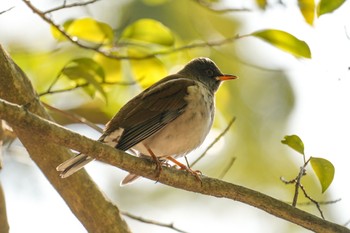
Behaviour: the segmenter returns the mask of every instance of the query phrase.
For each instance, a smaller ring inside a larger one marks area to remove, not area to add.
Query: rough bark
[[[5,198],[1,184],[0,182],[0,232],[4,233],[8,233],[9,231],[9,224],[8,224],[6,208]]]

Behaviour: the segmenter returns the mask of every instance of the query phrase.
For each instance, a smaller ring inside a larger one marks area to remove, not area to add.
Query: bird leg
[[[187,166],[181,163],[172,157],[170,156],[166,157],[166,159],[167,159],[175,164],[180,167],[181,170],[185,170],[187,171],[195,177],[198,181],[202,182],[201,177],[200,179],[200,175],[203,174],[198,170],[193,170]]]
[[[169,165],[167,164],[167,160],[168,160],[172,162],[176,165],[180,167],[181,170],[185,170],[191,174],[199,181],[202,183],[200,176],[202,173],[198,170],[193,170],[187,166],[181,163],[175,159],[170,156],[165,157],[166,160],[160,160],[153,152],[149,147],[145,145],[145,147],[155,163],[156,163],[156,168],[157,172],[156,177],[158,182],[158,180],[162,170],[162,164],[164,164]]]
[[[146,148],[148,152],[151,156],[153,160],[156,164],[156,168],[157,174],[156,173],[157,182],[158,182],[160,174],[161,174],[162,168],[162,160],[161,162],[158,158],[149,147],[145,145]]]

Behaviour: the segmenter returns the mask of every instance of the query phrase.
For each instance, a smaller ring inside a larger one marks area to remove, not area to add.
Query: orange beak
[[[217,76],[216,78],[217,80],[222,81],[237,79],[238,79],[238,77],[234,75],[224,74],[225,75]]]

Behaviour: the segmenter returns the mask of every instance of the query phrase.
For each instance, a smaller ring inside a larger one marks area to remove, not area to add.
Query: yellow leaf
[[[300,136],[294,135],[288,135],[284,137],[284,139],[280,142],[282,143],[286,145],[287,145],[301,154],[304,155],[304,146],[303,141],[298,137]]]
[[[310,162],[314,171],[316,175],[317,176],[322,188],[322,193],[324,193],[330,185],[332,182],[334,177],[335,169],[332,163],[329,161],[323,158],[319,158],[313,157],[310,160]]]
[[[252,33],[251,35],[259,38],[269,43],[274,46],[287,52],[297,57],[311,58],[311,53],[307,43],[284,31],[272,29],[268,29],[264,30],[258,31]]]
[[[63,28],[69,36],[78,38],[78,39],[100,44],[112,43],[114,36],[113,30],[108,24],[97,21],[91,18],[81,18],[83,19],[68,20],[63,24]],[[52,32],[53,36],[60,41],[67,39],[57,29],[53,27]]]
[[[315,16],[315,4],[314,0],[298,0],[299,9],[301,12],[305,20],[308,24],[313,25],[314,20]]]
[[[174,43],[174,38],[171,30],[161,23],[161,22],[151,19],[144,18],[146,19],[141,19],[135,22],[130,25],[123,31],[122,35],[122,39],[130,40],[135,41],[147,43],[156,44],[164,46],[172,46]]]

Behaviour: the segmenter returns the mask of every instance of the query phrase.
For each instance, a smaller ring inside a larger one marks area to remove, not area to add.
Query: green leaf
[[[311,165],[321,185],[322,189],[322,193],[324,193],[325,192],[332,182],[334,177],[335,169],[332,163],[329,161],[323,158],[311,157],[310,160]]]
[[[284,139],[280,142],[287,145],[296,151],[303,155],[304,155],[304,145],[302,141],[299,137],[300,136],[294,135],[288,135],[284,137]]]
[[[305,20],[308,24],[313,25],[314,20],[315,16],[315,1],[313,0],[298,0],[299,9],[303,16]]]
[[[77,58],[79,59],[74,59],[69,62],[73,64],[74,64],[90,72],[101,79],[103,82],[105,79],[105,73],[103,67],[98,63],[94,60],[90,58]]]
[[[324,14],[330,13],[339,8],[345,1],[346,0],[321,0],[318,5],[318,16],[320,16]]]
[[[75,59],[69,62],[62,70],[62,74],[63,74],[70,79],[76,81],[78,84],[80,79],[83,79],[90,84],[99,92],[106,98],[106,94],[101,85],[101,81],[102,83],[105,79],[105,76],[103,68],[98,63],[93,60],[89,58],[78,58],[80,59]],[[91,96],[92,91],[88,88],[84,88],[85,91]]]
[[[111,44],[114,38],[114,34],[112,28],[108,24],[101,22],[95,20],[91,18],[83,18],[81,19],[77,19],[73,20],[71,19],[67,21],[63,24],[63,28],[66,32],[66,33],[72,37],[76,37],[81,40],[84,40],[89,42],[103,44],[107,43]],[[57,40],[62,41],[67,40],[55,27],[51,27],[52,34]]]
[[[170,29],[168,28],[160,22],[152,19],[141,19],[129,25],[123,32],[122,35],[122,39],[140,42],[155,44],[165,46],[172,46],[174,43],[174,37]]]
[[[265,30],[257,31],[252,33],[251,35],[261,39],[280,49],[285,51],[297,57],[311,58],[311,53],[309,47],[307,43],[284,31],[271,29],[267,29]]]
[[[163,62],[162,62],[157,58],[151,58],[153,59],[149,59],[138,61],[130,61],[132,73],[133,73],[136,80],[142,80],[141,85],[144,88],[148,87],[161,79],[167,75],[167,71]]]

